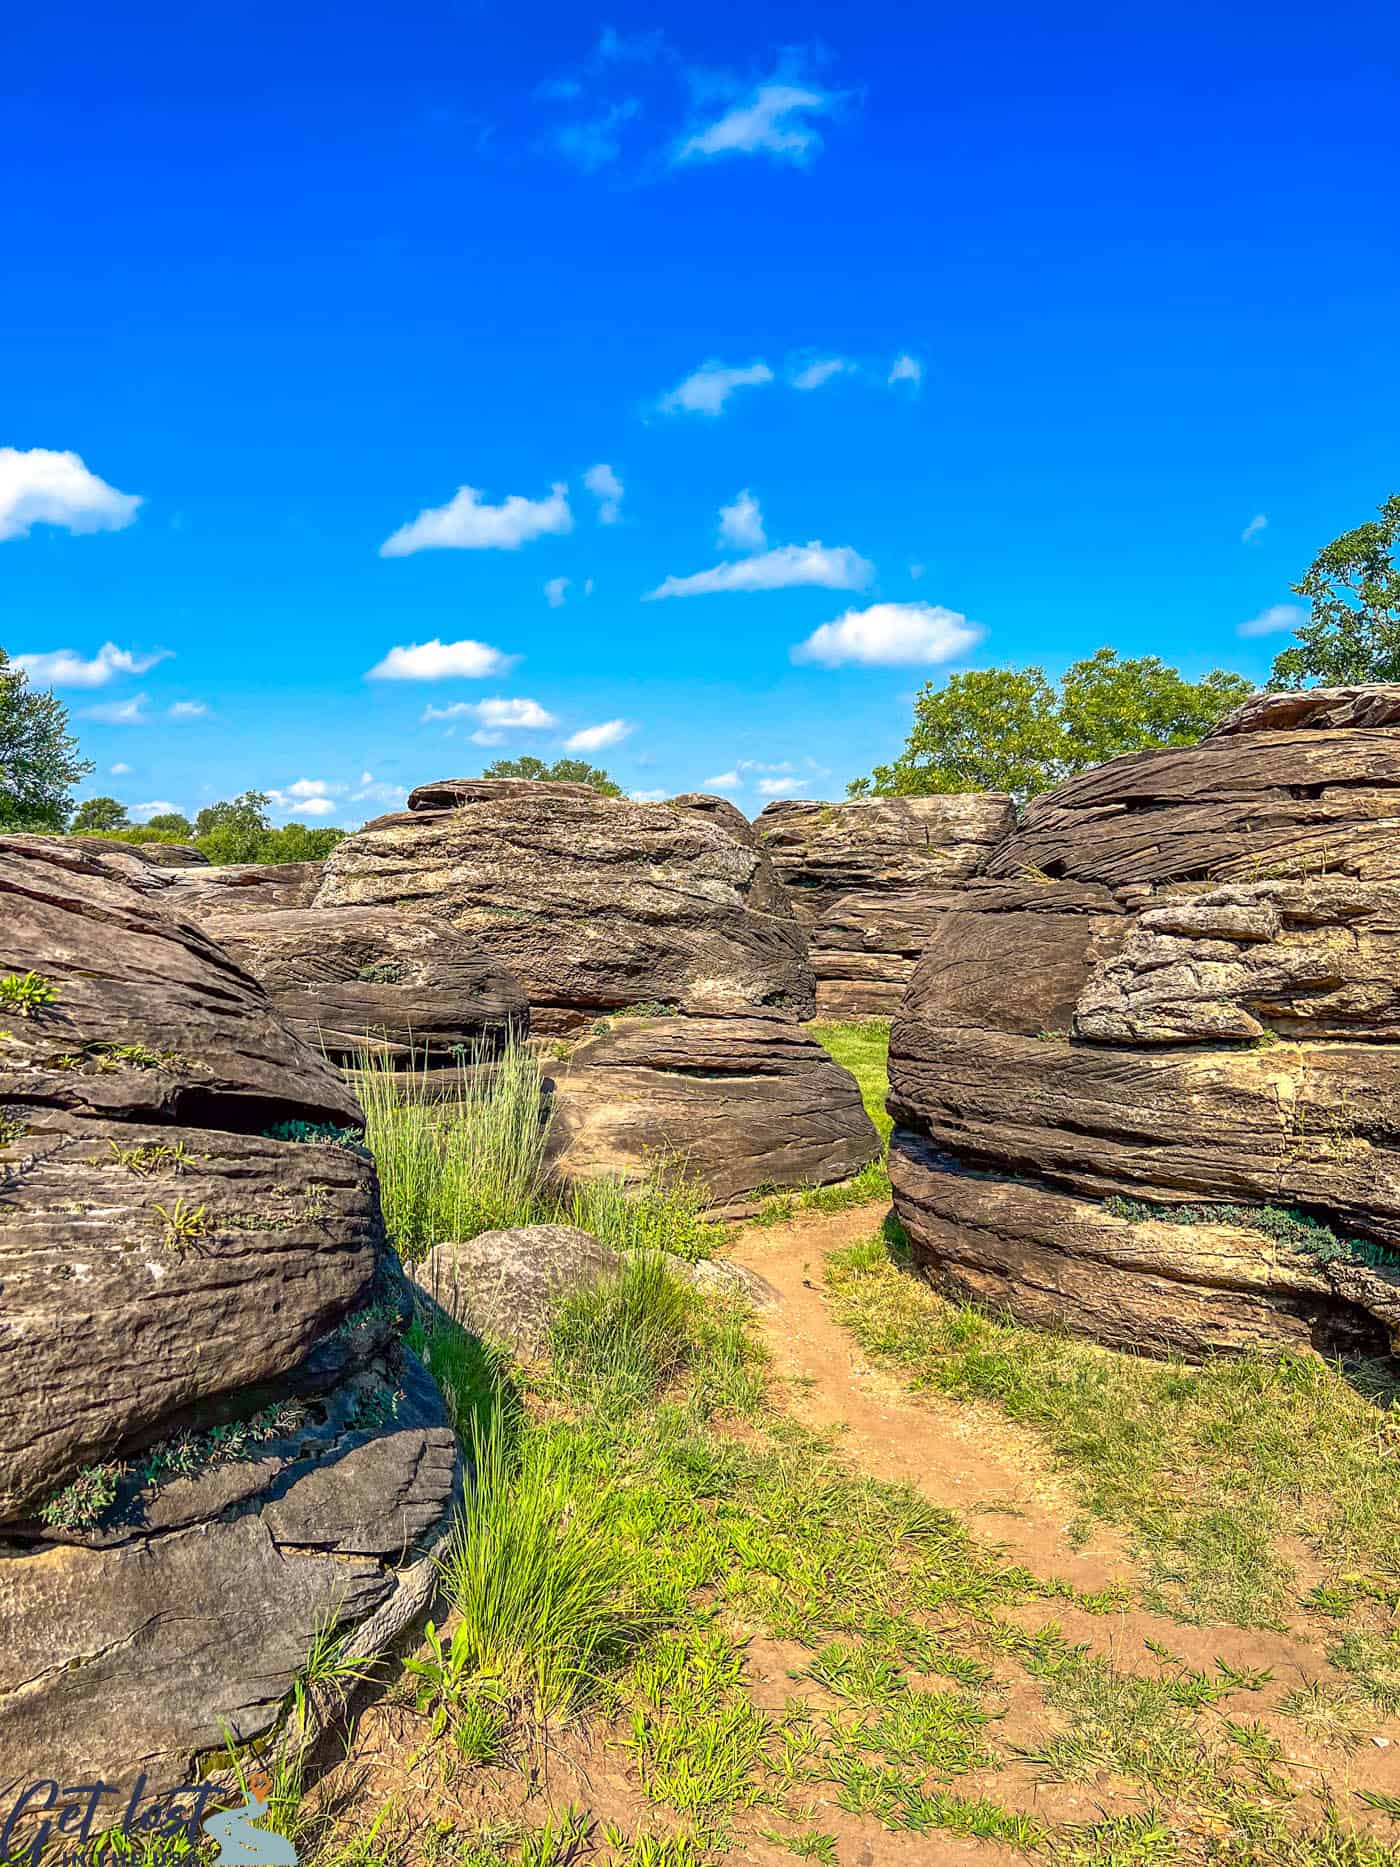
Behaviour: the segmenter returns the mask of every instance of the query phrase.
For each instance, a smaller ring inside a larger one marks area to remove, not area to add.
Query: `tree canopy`
[[[914,795],[986,790],[1008,792],[1019,798],[1032,796],[1108,758],[1152,747],[1193,743],[1250,694],[1252,684],[1243,676],[1216,670],[1193,683],[1155,656],[1121,659],[1108,647],[1067,667],[1058,683],[1051,683],[1042,668],[976,670],[953,675],[940,688],[928,682],[916,696],[913,727],[900,757],[848,785],[849,795]]]
[[[1326,686],[1400,681],[1400,569],[1395,562],[1395,547],[1400,537],[1400,494],[1392,494],[1379,509],[1379,519],[1368,521],[1341,535],[1320,552],[1293,592],[1310,600],[1311,618],[1296,631],[1296,643],[1276,657],[1270,680],[1273,687],[1297,689],[1314,682]]]
[[[126,807],[111,796],[98,796],[81,801],[69,825],[70,833],[113,832],[130,828]]]
[[[591,766],[583,759],[562,757],[549,764],[529,754],[512,759],[498,759],[487,766],[482,775],[494,779],[519,779],[587,784],[605,796],[622,796],[622,788],[602,769]]]
[[[31,689],[25,670],[14,665],[4,649],[0,647],[0,828],[27,830],[62,830],[68,820],[74,787],[94,766],[78,756],[77,740],[69,733],[67,710],[53,693]]]
[[[194,828],[188,817],[178,812],[166,812],[153,815],[146,821],[145,828],[158,834],[170,835],[187,839],[192,838],[194,834]]]

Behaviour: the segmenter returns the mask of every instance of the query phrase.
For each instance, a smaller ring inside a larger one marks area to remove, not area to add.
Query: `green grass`
[[[617,1250],[670,1251],[693,1262],[711,1251],[717,1235],[701,1216],[709,1202],[707,1190],[672,1163],[661,1161],[645,1180],[634,1185],[609,1175],[560,1192],[545,1167],[549,1111],[542,1098],[542,1070],[538,1058],[523,1046],[511,1044],[488,1067],[460,1070],[453,1097],[441,1102],[415,1099],[402,1088],[392,1062],[370,1053],[357,1061],[356,1086],[366,1120],[366,1143],[375,1156],[387,1231],[403,1259],[415,1262],[439,1242],[466,1240],[484,1231],[553,1221],[578,1225]]]
[[[887,1087],[890,1021],[870,1019],[852,1022],[814,1021],[804,1027],[826,1049],[836,1062],[851,1073],[858,1083],[866,1110],[884,1143],[888,1142],[893,1123],[885,1108]]]
[[[1400,1602],[1400,1487],[1394,1474],[1400,1427],[1389,1372],[1375,1365],[1343,1369],[1314,1356],[1277,1353],[1218,1360],[1199,1367],[1141,1360],[944,1301],[903,1270],[897,1234],[893,1250],[883,1235],[829,1259],[828,1281],[836,1314],[869,1353],[904,1373],[914,1387],[996,1404],[1013,1423],[1032,1428],[1075,1484],[1088,1513],[1131,1530],[1160,1604],[1189,1618],[1275,1626],[1299,1608],[1299,1585],[1285,1551],[1294,1542],[1308,1546],[1345,1608],[1367,1596],[1384,1604]]]

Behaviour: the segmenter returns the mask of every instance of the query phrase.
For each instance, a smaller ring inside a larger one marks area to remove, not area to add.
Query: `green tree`
[[[495,779],[519,779],[587,784],[605,796],[622,796],[622,788],[604,771],[576,758],[562,757],[547,765],[534,755],[523,755],[517,758],[497,760],[486,766],[483,777]]]
[[[1400,535],[1400,494],[1392,494],[1379,509],[1379,519],[1365,522],[1325,546],[1293,591],[1311,602],[1311,618],[1296,631],[1297,644],[1281,652],[1273,665],[1271,685],[1294,690],[1314,682],[1328,686],[1400,681],[1400,572],[1393,552]]]
[[[78,757],[77,740],[68,731],[67,710],[52,692],[32,690],[25,672],[13,664],[0,647],[0,829],[63,830],[70,812],[73,788],[94,766]]]
[[[191,838],[194,834],[194,827],[186,816],[178,812],[166,812],[157,814],[148,819],[144,827],[149,831]]]
[[[916,696],[914,724],[900,757],[848,786],[849,795],[910,795],[992,790],[1027,798],[1113,756],[1158,746],[1192,743],[1247,697],[1252,687],[1244,677],[1217,670],[1194,684],[1154,656],[1122,660],[1108,647],[1068,667],[1056,686],[1040,668],[978,670],[954,675],[940,688],[928,682]]]
[[[128,829],[130,825],[125,806],[111,796],[100,796],[81,801],[70,824],[70,833],[77,834],[96,832],[112,832]]]
[[[257,850],[272,826],[268,811],[269,798],[266,794],[250,790],[231,800],[225,800],[204,808],[198,813],[194,828],[198,845],[212,863],[223,865],[262,860]]]

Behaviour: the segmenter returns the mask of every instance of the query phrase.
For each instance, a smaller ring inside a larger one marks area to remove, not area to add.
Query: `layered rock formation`
[[[629,1181],[641,1180],[659,1163],[667,1163],[705,1184],[715,1213],[736,1214],[754,1209],[768,1191],[809,1187],[845,1179],[879,1155],[879,1139],[864,1109],[857,1084],[815,1041],[790,1022],[752,1017],[740,1018],[617,1018],[604,1032],[579,1044],[556,1072],[551,1144],[555,1168],[565,1180],[615,1175]]]
[[[207,913],[259,912],[309,906],[320,884],[323,866],[321,861],[273,864],[232,864],[179,872],[170,878],[179,893],[175,905],[177,911],[198,922]]]
[[[407,1299],[385,1250],[373,1164],[361,1148],[277,1139],[278,1132],[358,1128],[359,1112],[338,1073],[287,1030],[258,986],[205,934],[172,914],[162,877],[54,838],[0,837],[0,1375],[8,1401],[0,1411],[0,1788],[41,1780],[133,1782],[144,1771],[152,1791],[187,1780],[199,1755],[268,1728],[318,1629],[341,1625],[371,1651],[422,1607],[457,1476],[455,1444],[434,1385],[397,1341]]]
[[[1400,1266],[1384,1250],[1400,1246],[1400,1023],[1400,688],[1257,697],[1200,745],[1120,758],[1036,800],[987,868],[939,918],[893,1033],[891,1180],[917,1258],[939,1287],[1125,1346],[1191,1354],[1277,1343],[1382,1352],[1400,1335]]]
[[[466,935],[436,921],[407,917],[390,908],[355,907],[204,914],[202,927],[262,984],[284,1021],[306,1042],[344,1064],[371,1050],[416,1070],[494,1054],[510,1039],[529,1035],[529,1007],[519,982]]]
[[[846,894],[824,913],[811,930],[812,964],[817,983],[818,1016],[839,1020],[894,1017],[916,967],[943,913],[960,902],[962,887],[947,887],[911,893],[868,891]]]
[[[754,824],[800,919],[811,927],[844,896],[854,893],[907,895],[954,883],[981,872],[996,845],[1014,828],[1014,809],[1011,798],[993,792],[939,796],[866,798],[833,803],[784,798],[766,806]]]
[[[515,781],[448,780],[413,791],[407,812],[380,818],[337,846],[327,861],[315,908],[371,906],[436,917],[469,937],[522,982],[530,1003],[533,1028],[548,1035],[581,1030],[597,1015],[639,1004],[664,1005],[682,1013],[718,1016],[764,1012],[810,1018],[816,1001],[803,931],[773,883],[762,851],[696,810],[603,797],[587,787]]]

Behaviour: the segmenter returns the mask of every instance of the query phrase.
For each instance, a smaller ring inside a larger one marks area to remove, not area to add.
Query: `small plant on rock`
[[[169,1250],[182,1251],[184,1247],[207,1231],[206,1206],[193,1207],[181,1196],[168,1208],[156,1202],[152,1209],[161,1218],[164,1228],[164,1243]]]
[[[22,975],[12,974],[0,976],[0,1004],[24,1018],[29,1018],[57,1001],[57,989],[50,979],[31,970]]]
[[[116,1498],[119,1482],[128,1469],[121,1463],[104,1463],[88,1467],[79,1472],[69,1485],[49,1499],[39,1512],[42,1521],[51,1528],[70,1530],[88,1529],[94,1526]]]

